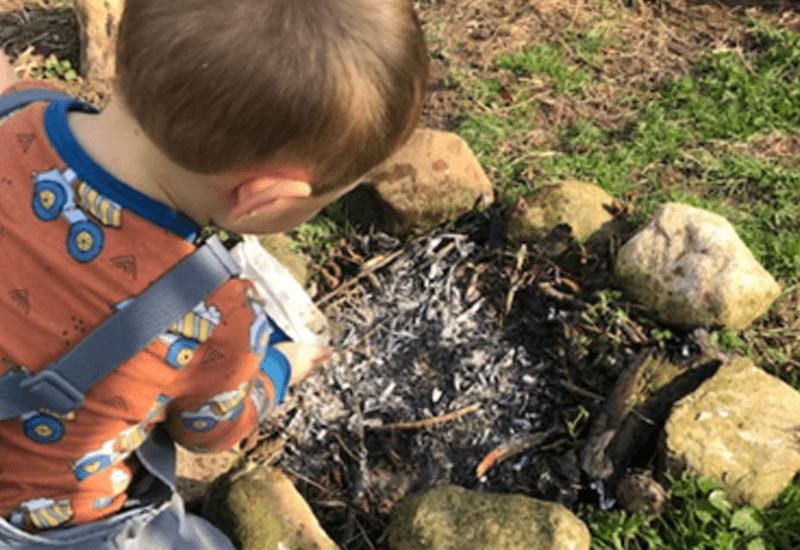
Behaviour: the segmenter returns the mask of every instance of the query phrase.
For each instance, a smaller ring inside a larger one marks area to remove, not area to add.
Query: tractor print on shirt
[[[39,411],[31,411],[24,414],[20,418],[23,424],[23,430],[26,436],[33,441],[40,444],[50,444],[55,443],[61,440],[65,433],[65,429],[64,420],[72,421],[75,417],[74,410],[62,415],[44,410]]]
[[[22,503],[10,512],[8,519],[9,523],[22,530],[33,532],[60,527],[71,521],[74,514],[69,500],[55,500],[48,498],[37,498]]]
[[[34,213],[40,220],[50,222],[61,216],[69,226],[66,245],[68,253],[77,261],[83,263],[92,262],[99,254],[104,244],[104,233],[98,224],[87,216],[87,211],[103,225],[109,227],[120,227],[121,206],[100,194],[83,181],[79,181],[75,172],[69,168],[62,171],[56,169],[34,174],[34,188],[32,204]]]
[[[167,345],[166,362],[172,367],[181,371],[192,359],[197,348],[209,338],[216,327],[220,323],[222,315],[218,308],[203,301],[189,311],[178,321],[171,326],[168,331],[159,335],[158,339]],[[120,310],[132,303],[135,298],[129,298],[113,306],[116,311]]]
[[[244,410],[248,384],[245,380],[237,389],[222,392],[214,396],[206,403],[194,411],[179,413],[184,425],[189,430],[199,432],[206,432],[216,427],[219,422],[227,420],[237,420]]]
[[[106,469],[131,455],[145,440],[148,436],[150,431],[149,427],[166,406],[170,398],[164,394],[159,394],[152,405],[144,421],[122,431],[113,438],[106,441],[98,448],[86,453],[71,465],[76,478],[80,481]]]
[[[256,378],[252,387],[249,393],[249,397],[255,406],[259,423],[263,422],[266,418],[268,407],[270,403],[270,399],[265,388],[264,387],[262,381],[258,378]]]
[[[198,346],[207,340],[221,320],[221,312],[214,306],[210,306],[203,301],[192,310],[188,312],[177,322],[170,327],[169,331],[158,337],[168,345],[166,360],[172,367],[180,370],[186,366],[192,358]]]
[[[247,302],[253,313],[254,319],[249,328],[249,343],[248,350],[261,356],[265,353],[274,329],[266,312],[263,305],[257,300],[251,289],[246,290]]]
[[[132,452],[144,442],[148,435],[148,431],[145,423],[140,423],[122,432],[113,438],[106,441],[99,448],[86,453],[71,465],[72,469],[77,480],[81,481],[104,470],[129,456]]]

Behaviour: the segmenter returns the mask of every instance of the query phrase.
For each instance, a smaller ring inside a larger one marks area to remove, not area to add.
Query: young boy
[[[291,229],[352,188],[356,180],[405,141],[418,120],[427,72],[426,47],[409,0],[127,0],[118,35],[116,94],[99,115],[80,101],[35,102],[0,121],[0,379],[22,369],[34,373],[60,356],[194,250],[198,229],[208,224],[239,233],[270,233]],[[168,330],[86,392],[82,406],[63,414],[40,408],[0,422],[0,549],[232,549],[231,543],[205,520],[186,514],[174,488],[174,441],[194,451],[222,451],[248,437],[282,398],[288,385],[302,378],[327,355],[325,347],[276,342],[276,334],[248,280],[230,278]],[[14,74],[3,61],[0,73],[2,88],[22,89],[42,83],[14,83]]]

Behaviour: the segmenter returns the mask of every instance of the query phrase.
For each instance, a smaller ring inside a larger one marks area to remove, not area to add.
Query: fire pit
[[[340,249],[334,269],[345,283],[317,300],[331,318],[339,354],[325,368],[294,391],[264,434],[264,449],[278,449],[277,464],[290,474],[328,532],[344,548],[384,548],[389,512],[401,498],[443,482],[491,492],[512,492],[557,501],[575,510],[588,486],[580,471],[578,457],[588,423],[589,411],[602,401],[631,351],[605,357],[600,368],[586,354],[576,369],[576,346],[581,340],[576,328],[597,287],[608,283],[604,259],[587,253],[569,240],[569,232],[556,232],[533,249],[510,249],[502,245],[499,212],[492,210],[465,216],[450,227],[440,229],[404,245],[383,233],[356,236]],[[572,265],[569,276],[563,266]]]

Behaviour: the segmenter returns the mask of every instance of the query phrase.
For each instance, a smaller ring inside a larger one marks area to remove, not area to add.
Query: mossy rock
[[[338,546],[331,540],[321,527],[309,506],[297,491],[289,478],[278,469],[266,466],[257,466],[244,464],[244,468],[216,481],[203,504],[203,516],[216,525],[242,550],[338,550]]]
[[[537,500],[523,495],[477,493],[456,486],[446,485],[437,487],[423,495],[405,500],[394,510],[389,537],[389,546],[393,550],[585,550],[589,548],[590,535],[587,526],[561,504]]]

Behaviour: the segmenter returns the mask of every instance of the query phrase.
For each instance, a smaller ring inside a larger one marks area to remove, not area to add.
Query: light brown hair
[[[299,162],[311,170],[315,195],[349,184],[381,161],[406,140],[418,121],[427,78],[428,62],[424,38],[410,0],[127,0],[119,29],[117,56],[118,91],[147,135],[176,163],[198,173],[217,173],[276,161]]]

